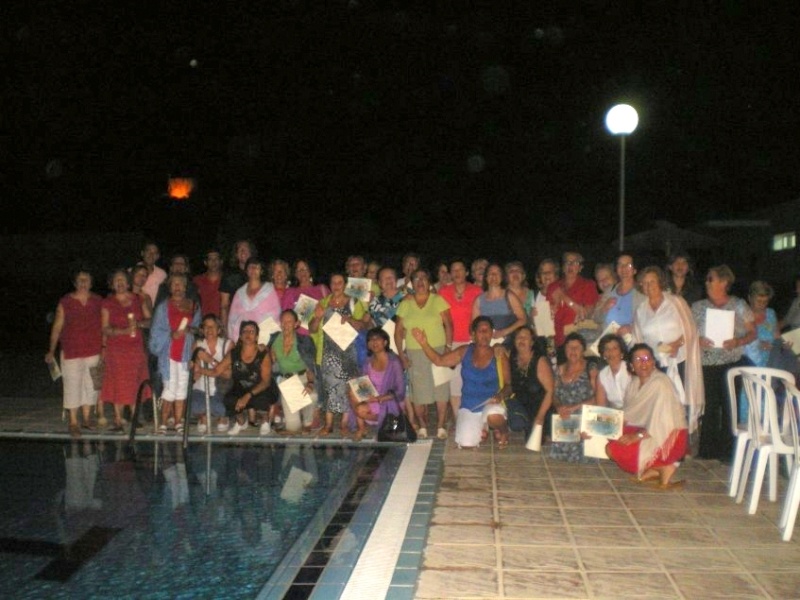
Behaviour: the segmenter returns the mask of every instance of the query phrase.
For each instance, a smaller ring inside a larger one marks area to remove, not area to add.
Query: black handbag
[[[387,414],[382,422],[377,434],[377,440],[380,442],[389,442],[412,443],[417,442],[417,435],[404,413],[401,405],[397,402],[399,410],[399,415]]]

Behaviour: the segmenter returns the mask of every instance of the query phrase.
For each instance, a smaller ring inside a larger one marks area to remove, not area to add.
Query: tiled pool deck
[[[521,437],[515,437],[504,451],[490,445],[476,451],[458,450],[451,441],[433,443],[386,598],[689,598],[800,598],[800,530],[790,543],[781,542],[776,524],[782,500],[771,504],[763,494],[758,514],[750,516],[726,494],[727,467],[714,461],[687,461],[680,471],[686,483],[683,489],[664,492],[631,482],[627,475],[608,462],[587,466],[560,463],[524,449]],[[65,432],[56,400],[0,399],[0,433],[19,431]]]

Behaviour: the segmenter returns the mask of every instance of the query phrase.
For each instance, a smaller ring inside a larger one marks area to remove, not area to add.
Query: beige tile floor
[[[726,494],[727,467],[715,461],[688,461],[679,469],[685,488],[666,492],[631,482],[627,474],[608,461],[589,466],[560,463],[524,449],[519,437],[504,451],[487,446],[477,451],[458,450],[451,441],[447,444],[443,477],[437,497],[415,597],[422,599],[437,598],[673,598],[696,599],[721,598],[800,598],[800,531],[790,543],[781,542],[777,525],[781,498],[773,504],[763,495],[758,514],[750,516]]]

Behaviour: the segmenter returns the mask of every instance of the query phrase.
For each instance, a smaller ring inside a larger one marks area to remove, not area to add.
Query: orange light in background
[[[170,198],[177,200],[185,200],[189,198],[194,188],[195,182],[193,178],[168,178],[168,194]]]

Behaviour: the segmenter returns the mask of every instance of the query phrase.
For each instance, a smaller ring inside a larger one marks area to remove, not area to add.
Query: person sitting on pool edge
[[[368,331],[367,336],[368,357],[364,367],[364,374],[368,376],[377,391],[378,395],[360,402],[355,397],[351,389],[349,392],[351,406],[356,418],[357,430],[353,438],[358,441],[364,437],[368,425],[379,429],[387,414],[399,415],[405,399],[405,383],[402,363],[397,355],[390,350],[390,339],[388,333],[381,328],[377,327]]]

